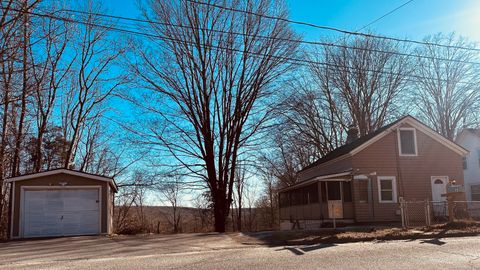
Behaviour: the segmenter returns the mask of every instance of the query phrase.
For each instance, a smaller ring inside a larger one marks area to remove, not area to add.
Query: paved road
[[[480,237],[473,237],[407,241],[397,241],[287,247],[270,247],[246,246],[239,244],[226,235],[210,234],[187,235],[152,237],[143,238],[135,237],[117,238],[113,239],[93,237],[84,237],[0,243],[0,269],[172,269],[370,269],[480,269]]]

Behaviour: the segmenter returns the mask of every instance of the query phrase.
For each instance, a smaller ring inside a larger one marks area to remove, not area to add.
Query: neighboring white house
[[[462,130],[458,136],[457,135],[456,143],[469,150],[469,154],[465,157],[463,161],[464,173],[464,179],[466,196],[467,200],[472,201],[480,201],[480,129],[475,129],[467,128]]]

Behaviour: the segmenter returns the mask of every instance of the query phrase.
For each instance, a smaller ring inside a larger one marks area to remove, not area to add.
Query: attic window
[[[400,128],[398,134],[398,138],[400,153],[401,156],[416,156],[417,154],[417,146],[415,129],[411,128]]]

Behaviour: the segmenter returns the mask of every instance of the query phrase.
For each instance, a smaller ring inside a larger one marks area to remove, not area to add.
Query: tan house
[[[10,238],[20,238],[106,234],[111,233],[112,227],[113,205],[114,193],[118,190],[113,178],[65,169],[56,169],[7,179],[6,182],[11,184],[10,209]]]
[[[348,143],[336,149],[300,171],[299,175],[300,179],[299,183],[279,191],[281,229],[304,228],[316,228],[325,223],[331,223],[334,218],[336,222],[356,222],[360,223],[381,222],[400,222],[399,199],[441,201],[445,201],[446,186],[449,181],[455,180],[457,184],[463,184],[463,172],[462,159],[468,154],[467,150],[440,135],[413,117],[406,116],[370,134],[359,138],[355,137],[358,132],[354,130],[349,131]]]

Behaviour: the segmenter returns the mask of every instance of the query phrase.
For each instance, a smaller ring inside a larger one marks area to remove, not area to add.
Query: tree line
[[[91,0],[78,4],[41,0],[9,0],[1,2],[0,39],[1,68],[0,117],[0,217],[3,232],[6,227],[9,191],[3,180],[9,177],[56,168],[66,168],[117,177],[123,189],[117,198],[119,220],[125,220],[131,205],[143,205],[147,193],[160,194],[174,209],[171,221],[174,231],[178,231],[181,210],[179,196],[182,192],[202,197],[204,209],[211,209],[214,231],[227,231],[226,224],[233,220],[239,231],[245,223],[244,204],[265,209],[263,218],[271,227],[275,227],[277,206],[276,189],[296,183],[298,170],[345,143],[347,129],[353,124],[363,136],[406,113],[416,116],[442,135],[452,140],[461,127],[478,127],[479,81],[479,54],[475,43],[454,34],[436,34],[427,37],[419,44],[367,34],[322,38],[317,42],[307,41],[299,35],[288,21],[288,10],[284,2],[269,0],[218,0],[206,2],[146,0],[140,3],[140,19],[111,16],[99,2]]]

